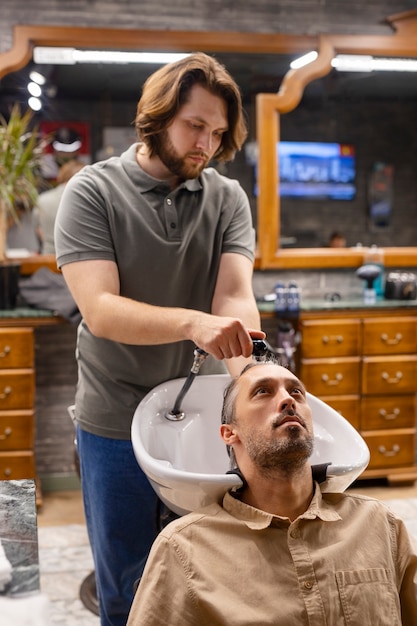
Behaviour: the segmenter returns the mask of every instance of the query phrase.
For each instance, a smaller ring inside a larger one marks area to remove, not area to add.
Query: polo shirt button
[[[172,201],[169,197],[166,201],[169,206],[171,206],[172,202]]]
[[[305,580],[307,581],[304,581],[304,585],[305,589],[310,590],[313,588],[313,582],[309,580]]]

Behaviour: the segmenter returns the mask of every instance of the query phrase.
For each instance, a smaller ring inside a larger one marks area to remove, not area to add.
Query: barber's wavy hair
[[[225,162],[233,159],[237,151],[241,149],[247,135],[247,131],[239,88],[224,66],[212,57],[204,53],[197,52],[179,61],[168,64],[159,69],[147,79],[143,87],[142,95],[138,103],[135,124],[136,130],[139,140],[145,143],[151,156],[158,154],[158,135],[165,131],[176,115],[180,107],[187,102],[191,88],[197,83],[216,96],[220,97],[227,103],[228,129],[223,135],[221,144],[213,157],[219,161]]]

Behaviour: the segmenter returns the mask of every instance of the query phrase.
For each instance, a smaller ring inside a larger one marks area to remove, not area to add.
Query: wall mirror
[[[282,200],[279,193],[279,158],[277,154],[276,144],[281,138],[284,114],[291,115],[301,101],[305,90],[324,77],[329,77],[332,70],[332,60],[337,54],[354,55],[369,55],[377,57],[412,58],[417,56],[417,11],[413,10],[388,19],[394,34],[385,36],[351,36],[325,35],[318,37],[315,48],[319,54],[316,60],[300,69],[290,70],[285,77],[277,94],[258,94],[256,110],[257,118],[257,135],[259,154],[258,240],[260,249],[260,268],[315,268],[356,267],[363,262],[363,251],[359,248],[335,249],[314,247],[285,249],[280,245],[282,220],[281,215]],[[413,246],[400,247],[401,243],[396,241],[395,246],[385,246],[385,261],[387,266],[414,266],[417,261],[417,248]],[[411,215],[414,225],[415,204]],[[399,88],[396,96],[401,97]],[[410,199],[415,203],[417,198]],[[372,117],[368,121],[372,125]]]
[[[355,249],[295,248],[288,249],[280,247],[280,195],[272,190],[278,189],[276,142],[280,136],[281,116],[297,108],[304,91],[331,71],[330,60],[336,52],[371,51],[375,54],[417,55],[417,44],[409,45],[413,35],[403,33],[395,22],[395,33],[384,37],[328,36],[319,38],[306,36],[260,34],[174,31],[133,31],[105,29],[28,26],[15,26],[13,49],[0,55],[0,77],[16,72],[32,62],[33,46],[53,46],[97,49],[110,47],[123,50],[144,50],[189,51],[200,49],[213,53],[225,63],[239,84],[247,84],[248,74],[252,74],[251,91],[249,95],[257,103],[251,114],[250,124],[253,133],[256,122],[259,160],[257,192],[252,199],[256,216],[258,237],[258,250],[257,267],[264,269],[277,268],[352,267],[361,264],[361,253]],[[417,248],[392,248],[387,251],[387,262],[396,265],[417,265]],[[291,70],[281,82],[291,59],[313,49],[320,50],[318,61],[299,70]],[[259,76],[254,59],[259,61],[262,57],[263,63],[270,62],[270,80],[266,86],[265,75]],[[114,73],[123,70],[117,66],[108,66],[105,70],[110,81],[115,79]],[[68,67],[62,71],[76,71]],[[239,170],[239,162],[234,166]],[[231,175],[236,175],[232,168]]]

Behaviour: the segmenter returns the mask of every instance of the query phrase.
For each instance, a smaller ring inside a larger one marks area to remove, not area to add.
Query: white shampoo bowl
[[[137,461],[147,476],[157,494],[170,510],[182,515],[215,501],[220,501],[227,490],[242,483],[237,474],[226,474],[229,468],[229,461],[225,445],[220,438],[219,430],[224,389],[230,379],[228,375],[201,375],[196,377],[182,404],[185,417],[183,421],[169,421],[164,414],[173,408],[177,396],[184,383],[184,378],[169,381],[158,386],[146,395],[135,411],[132,426],[132,442]],[[369,450],[359,433],[335,410],[314,396],[308,393],[308,401],[312,409],[315,439],[314,450],[311,460],[312,465],[328,463],[327,477],[322,486],[324,491],[343,492],[363,471],[369,463]]]

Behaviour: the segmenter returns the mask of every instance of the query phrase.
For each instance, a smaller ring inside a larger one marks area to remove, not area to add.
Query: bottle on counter
[[[377,297],[380,297],[384,295],[384,253],[383,249],[378,247],[378,246],[374,244],[369,247],[365,253],[364,258],[364,265],[370,264],[375,265],[379,267],[381,271],[379,275],[375,278],[373,284],[373,288]]]
[[[298,286],[295,282],[290,282],[288,286],[287,297],[287,309],[289,312],[298,313],[300,306],[300,290]]]
[[[280,314],[285,313],[287,309],[287,290],[283,282],[279,282],[274,286],[275,298],[275,313]]]

